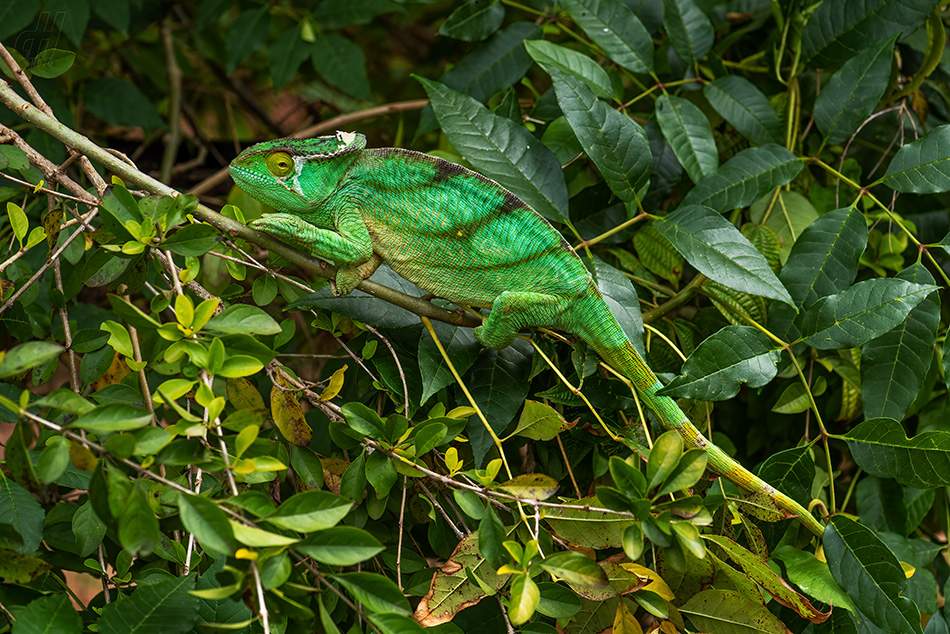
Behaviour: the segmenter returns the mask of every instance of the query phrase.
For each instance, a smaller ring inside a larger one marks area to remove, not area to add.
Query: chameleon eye
[[[269,170],[274,176],[281,177],[286,176],[292,172],[294,168],[294,162],[289,153],[280,151],[270,154],[267,158],[266,163]]]

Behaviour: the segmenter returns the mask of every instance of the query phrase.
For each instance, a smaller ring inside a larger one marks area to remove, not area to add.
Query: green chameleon
[[[334,290],[339,296],[350,292],[384,261],[401,276],[437,296],[463,306],[492,309],[482,325],[473,330],[479,343],[498,350],[510,344],[522,328],[547,327],[570,332],[582,338],[609,364],[631,380],[647,405],[668,428],[677,430],[688,447],[706,449],[710,468],[748,491],[763,493],[819,536],[823,527],[806,509],[750,472],[702,436],[671,398],[655,394],[662,386],[621,329],[580,258],[557,230],[525,203],[492,180],[456,164],[421,153],[395,148],[367,149],[363,134],[339,132],[334,135],[303,140],[281,139],[260,143],[242,152],[230,165],[231,176],[244,191],[279,211],[252,222],[252,226],[338,266]]]

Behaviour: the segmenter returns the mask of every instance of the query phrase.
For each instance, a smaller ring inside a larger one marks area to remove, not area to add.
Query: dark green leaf
[[[868,239],[867,225],[863,215],[857,208],[851,207],[828,212],[807,227],[796,240],[786,264],[781,271],[780,278],[797,305],[807,309],[820,298],[842,291],[849,287],[857,275],[858,260],[866,247]]]
[[[552,69],[560,71],[559,76],[566,75],[570,78],[575,80],[571,85],[580,81],[598,97],[610,99],[612,92],[612,85],[610,77],[605,70],[589,57],[574,50],[551,43],[544,40],[525,41],[525,48],[532,59],[550,74]]]
[[[493,0],[472,0],[459,7],[452,12],[438,30],[441,35],[464,41],[474,42],[482,40],[498,30],[504,20],[505,10],[501,3]]]
[[[663,0],[664,11],[663,18],[663,23],[670,37],[673,49],[682,60],[688,64],[694,64],[704,57],[712,47],[715,34],[711,23],[709,19],[698,6],[694,0]]]
[[[17,620],[13,627],[14,634],[79,634],[83,631],[82,620],[72,604],[68,595],[63,593],[39,597],[33,600],[17,614]]]
[[[316,40],[310,47],[312,63],[315,69],[328,83],[353,96],[367,101],[373,98],[367,73],[364,53],[358,45],[337,33],[317,34]]]
[[[826,144],[838,144],[848,139],[871,113],[886,89],[890,75],[892,55],[897,34],[889,38],[875,43],[859,52],[845,63],[831,78],[816,99],[814,109],[815,123],[824,135]]]
[[[896,328],[863,345],[861,356],[861,383],[864,418],[883,417],[902,420],[913,403],[930,368],[940,315],[940,295],[936,294],[925,298]],[[935,284],[934,279],[922,263],[918,262],[900,273],[895,277],[916,283]]]
[[[226,71],[229,74],[233,73],[242,62],[252,55],[265,40],[270,26],[270,14],[268,6],[263,6],[258,9],[241,12],[233,23],[227,38],[227,48]]]
[[[490,504],[488,504],[479,523],[478,532],[478,551],[488,564],[496,569],[509,562],[510,556],[502,544],[506,537],[505,528]]]
[[[312,535],[302,542],[295,544],[292,548],[313,558],[318,562],[333,566],[352,566],[375,556],[384,550],[383,546],[377,539],[367,532],[358,528],[346,526],[340,526],[319,531]]]
[[[363,603],[365,608],[374,613],[410,615],[410,605],[395,583],[386,578],[376,574],[361,572],[334,575],[332,579],[342,585],[359,601]]]
[[[376,493],[377,498],[384,499],[389,493],[396,482],[398,475],[391,459],[381,451],[376,451],[369,455],[366,461],[366,477],[368,481],[373,487]]]
[[[783,147],[771,144],[750,148],[740,152],[720,167],[700,181],[684,198],[682,205],[701,204],[721,212],[748,206],[775,188],[787,184],[801,171],[803,165],[800,159]]]
[[[505,118],[498,116],[470,97],[452,90],[443,84],[419,77],[428,94],[440,125],[453,146],[465,155],[474,166],[509,189],[542,215],[552,220],[561,220],[567,215],[567,192],[560,166],[553,154],[524,128]]]
[[[352,502],[332,493],[324,491],[308,491],[295,494],[282,503],[276,511],[265,518],[267,522],[281,528],[301,532],[312,532],[330,528],[339,523],[353,507]]]
[[[909,193],[937,193],[950,191],[950,155],[945,151],[950,141],[950,125],[942,125],[933,129],[922,138],[901,148],[890,163],[887,171],[881,182],[900,192]]]
[[[0,524],[9,524],[22,538],[22,544],[8,544],[11,548],[19,552],[30,554],[35,553],[43,537],[43,525],[45,514],[44,510],[30,493],[18,484],[0,473]]]
[[[271,74],[274,90],[278,91],[293,78],[302,62],[311,55],[311,46],[301,38],[301,27],[295,25],[285,30],[280,36],[276,38],[269,51]]]
[[[653,71],[653,43],[649,33],[635,13],[625,4],[619,0],[562,0],[561,4],[570,14],[577,25],[581,27],[588,36],[603,49],[609,58],[621,66],[635,73],[645,73]]]
[[[911,632],[922,634],[919,611],[912,601],[900,595],[907,582],[903,571],[896,557],[870,529],[851,519],[837,514],[825,529],[822,539],[825,555],[834,578],[853,600],[858,609],[875,625],[889,634],[907,634]]]
[[[706,176],[714,172],[719,166],[718,152],[709,122],[701,110],[689,101],[675,96],[663,94],[656,102],[656,117],[664,136],[669,142],[675,155],[695,184]]]
[[[735,227],[719,213],[707,207],[699,205],[680,206],[675,212],[654,221],[653,225],[660,234],[667,239],[688,262],[707,277],[735,290],[778,300],[791,305],[792,299],[763,256]]]
[[[178,255],[185,256],[202,256],[216,246],[220,239],[220,234],[213,226],[202,224],[190,224],[176,231],[162,243],[162,248],[167,249]]]
[[[815,463],[809,446],[801,446],[780,451],[767,458],[760,468],[758,473],[759,477],[803,505],[807,505],[811,498],[811,490],[815,477]]]
[[[154,128],[163,127],[164,124],[151,100],[142,93],[136,86],[124,79],[116,77],[100,77],[87,82],[85,89],[85,107],[93,114],[108,124],[129,127],[143,127]]]
[[[927,431],[919,433],[912,439],[908,439],[901,424],[892,419],[879,418],[865,421],[840,438],[846,440],[856,462],[871,475],[883,478],[894,478],[903,485],[918,488],[928,488],[950,484],[950,433],[943,431]]]
[[[910,34],[923,24],[928,16],[940,2],[936,0],[869,0],[865,2],[823,2],[810,17],[801,34],[803,60],[813,66],[824,67],[834,67],[840,65],[870,43],[884,40],[897,33]]]
[[[940,287],[930,285],[916,284],[895,278],[876,278],[863,281],[842,292],[821,299],[808,309],[802,317],[802,336],[808,344],[820,349],[850,348],[861,345],[889,331],[903,321],[907,314],[928,296]]]
[[[764,386],[775,377],[781,356],[781,348],[758,330],[749,326],[727,326],[703,341],[686,360],[679,375],[658,393],[664,395],[710,401],[729,399],[736,395],[744,382],[754,388]]]
[[[188,593],[194,586],[194,575],[169,578],[149,585],[139,585],[128,598],[104,606],[101,617],[98,622],[100,634],[182,634],[191,631],[198,618],[198,599]]]
[[[124,499],[124,505],[118,510],[118,531],[119,541],[127,553],[134,557],[145,557],[153,552],[157,543],[161,539],[159,523],[140,488],[133,485],[129,493]]]
[[[72,518],[71,526],[78,548],[78,554],[82,557],[86,557],[96,550],[101,543],[106,533],[105,523],[96,515],[91,503],[87,501],[78,508]]]
[[[0,38],[5,39],[29,25],[39,10],[40,4],[27,0],[13,0],[15,1],[4,2],[0,7]]]
[[[712,107],[740,133],[756,146],[772,143],[780,143],[782,139],[781,125],[777,115],[766,97],[757,86],[743,77],[735,75],[718,78],[704,85],[703,92]]]
[[[524,47],[524,41],[531,39],[537,39],[541,34],[539,27],[533,23],[519,22],[510,25],[476,46],[441,78],[442,83],[449,88],[469,96],[479,102],[484,102],[501,90],[506,90],[521,79],[531,66],[532,62]]]
[[[180,494],[178,500],[181,520],[185,527],[197,540],[202,547],[218,553],[230,555],[236,550],[237,544],[234,538],[232,529],[224,512],[213,502],[203,497],[195,495],[188,495]]]
[[[553,67],[544,66],[552,78],[560,107],[585,151],[600,171],[608,185],[617,197],[628,202],[635,201],[641,191],[648,182],[653,163],[648,141],[642,128],[627,116],[608,106],[596,97],[584,82]]]
[[[422,394],[419,404],[424,404],[437,392],[454,382],[452,374],[431,336],[424,334],[419,341],[419,368],[422,380]],[[463,376],[475,361],[481,346],[475,338],[470,328],[454,327],[442,322],[432,321],[433,327],[457,372]]]
[[[312,16],[314,20],[328,28],[334,29],[355,24],[366,24],[378,15],[401,10],[400,6],[391,0],[322,0],[313,11]]]

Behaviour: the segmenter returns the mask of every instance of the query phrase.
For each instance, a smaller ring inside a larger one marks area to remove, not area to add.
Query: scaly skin
[[[700,434],[672,399],[655,394],[662,385],[631,344],[607,306],[585,266],[560,233],[521,200],[491,180],[458,165],[420,153],[393,148],[366,149],[363,135],[339,132],[335,135],[306,140],[280,139],[258,144],[242,152],[231,164],[230,172],[241,189],[279,211],[254,222],[252,226],[298,247],[316,257],[333,261],[339,267],[333,290],[339,294],[349,293],[383,261],[405,278],[434,295],[464,306],[491,308],[489,316],[473,333],[484,346],[499,349],[509,345],[521,329],[544,326],[570,332],[582,338],[609,364],[633,382],[645,403],[668,429],[676,429],[688,447],[706,449],[710,468],[748,491],[763,493],[819,536],[824,527],[804,508],[747,470]]]

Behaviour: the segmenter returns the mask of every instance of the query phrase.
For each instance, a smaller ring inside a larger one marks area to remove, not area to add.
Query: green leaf
[[[310,47],[312,66],[327,82],[354,97],[368,101],[372,99],[372,92],[367,73],[364,53],[358,45],[339,34],[332,33],[317,33],[315,42]]]
[[[895,328],[864,345],[861,354],[861,384],[864,418],[884,417],[902,421],[916,398],[930,367],[940,318],[940,297],[938,293],[926,298]],[[934,278],[920,261],[899,273],[896,277],[915,283],[934,284]]]
[[[30,69],[33,74],[47,79],[51,79],[60,76],[71,68],[76,56],[75,52],[54,48],[49,48],[42,51],[35,57],[30,66]]]
[[[284,30],[274,41],[268,53],[270,63],[272,83],[275,91],[279,91],[283,86],[293,78],[302,62],[311,55],[311,45],[302,39],[301,34],[302,27],[298,25]]]
[[[364,530],[348,526],[340,526],[321,530],[315,533],[302,542],[296,544],[291,548],[313,558],[318,562],[332,566],[352,566],[376,556],[384,550],[384,546],[372,535]]]
[[[493,0],[473,0],[460,6],[452,12],[439,29],[439,34],[459,40],[471,42],[480,41],[497,31],[504,19],[505,11],[501,3]]]
[[[135,85],[124,79],[116,77],[100,77],[87,82],[84,92],[84,105],[93,114],[106,123],[119,126],[132,127],[160,128],[165,125],[153,103]]]
[[[214,227],[204,224],[189,224],[176,231],[162,243],[162,248],[167,249],[175,254],[183,256],[199,256],[203,255],[218,245],[221,239],[221,235]]]
[[[853,457],[860,467],[873,476],[884,478],[893,478],[905,486],[920,488],[943,486],[950,484],[950,433],[943,431],[927,431],[919,433],[911,440],[907,437],[902,426],[895,419],[879,418],[864,421],[846,434],[836,437],[847,441]]]
[[[694,183],[698,183],[706,176],[714,172],[719,166],[718,152],[709,122],[701,110],[689,101],[675,96],[664,94],[656,102],[656,118],[664,137],[668,140],[675,155]]]
[[[666,480],[676,467],[683,454],[683,441],[675,431],[669,430],[657,437],[649,454],[646,473],[647,483],[647,490],[651,490]]]
[[[610,99],[612,95],[612,83],[610,77],[604,69],[588,56],[568,48],[560,46],[544,40],[525,41],[525,48],[534,61],[550,74],[552,69],[559,71],[559,75],[575,80],[572,84],[581,82],[598,97]]]
[[[20,244],[21,248],[23,247],[23,240],[26,236],[29,228],[29,221],[26,215],[20,206],[12,202],[7,202],[7,212],[11,227],[15,236]]]
[[[801,446],[780,451],[767,458],[760,468],[758,476],[779,490],[787,494],[801,504],[806,506],[811,499],[811,490],[816,474],[814,459],[809,446]]]
[[[98,624],[100,634],[183,634],[192,630],[198,618],[198,598],[188,593],[194,586],[194,574],[166,579],[147,585],[140,585],[134,589],[129,597],[120,602],[114,602],[104,606]]]
[[[533,473],[519,475],[497,486],[498,489],[522,499],[544,500],[554,495],[559,487],[558,481],[549,475]]]
[[[642,498],[646,493],[646,478],[638,468],[629,464],[618,456],[611,456],[609,462],[609,470],[614,483],[618,490],[631,499],[635,499]]]
[[[654,46],[649,33],[635,13],[619,0],[562,0],[560,4],[568,11],[575,22],[594,42],[600,46],[611,60],[634,73],[647,73],[653,70]]]
[[[527,22],[517,22],[497,32],[487,40],[477,45],[440,79],[448,88],[467,95],[479,102],[484,102],[501,90],[507,90],[521,79],[533,63],[524,46],[524,41],[540,38],[542,31],[537,25]]]
[[[868,117],[881,98],[888,84],[896,35],[875,43],[859,52],[845,63],[831,78],[816,98],[814,109],[815,123],[824,135],[826,144],[838,144],[848,139]]]
[[[67,426],[71,428],[77,428],[97,433],[104,433],[137,429],[148,425],[152,418],[152,414],[139,408],[119,403],[112,403],[97,407],[73,420]]]
[[[894,157],[888,167],[886,174],[880,181],[891,188],[904,193],[938,193],[950,191],[950,155],[945,151],[950,139],[950,125],[943,125],[935,128],[918,140],[903,146]]]
[[[30,369],[44,364],[55,358],[65,350],[58,344],[47,341],[30,341],[13,347],[6,351],[0,359],[0,378],[5,378],[23,373]]]
[[[757,329],[749,326],[727,326],[704,340],[690,355],[682,367],[681,374],[657,393],[663,395],[709,401],[727,400],[735,396],[744,382],[754,388],[763,387],[776,376],[782,349]]]
[[[802,32],[802,59],[812,67],[834,67],[841,64],[872,42],[884,40],[899,32],[909,35],[923,24],[939,3],[935,0],[870,0],[866,2],[827,2],[822,4],[811,15]]]
[[[105,523],[97,516],[90,501],[85,501],[76,511],[72,519],[71,528],[77,544],[79,556],[86,557],[96,550],[101,543],[106,533]]]
[[[300,539],[282,535],[244,524],[229,518],[228,522],[233,532],[235,539],[246,546],[253,548],[260,548],[283,547],[297,543]]]
[[[562,171],[554,155],[526,130],[509,119],[498,116],[470,97],[455,91],[440,83],[419,77],[430,99],[439,123],[452,145],[468,159],[475,168],[493,178],[545,217],[554,220],[564,220],[567,209],[567,193]]]
[[[178,498],[178,502],[181,520],[188,532],[192,534],[203,548],[222,554],[232,555],[238,547],[226,515],[215,503],[201,496],[180,494]]]
[[[540,561],[540,567],[555,576],[573,585],[598,588],[605,587],[609,582],[603,569],[593,561],[578,552],[570,551],[562,551],[550,555]]]
[[[510,586],[510,600],[508,610],[508,615],[512,625],[520,625],[529,620],[537,608],[540,598],[540,592],[538,586],[528,574],[518,574]]]
[[[73,606],[69,596],[65,592],[41,597],[33,600],[24,608],[17,613],[17,619],[13,627],[13,634],[79,634],[83,631],[82,620],[79,614]]]
[[[29,25],[39,10],[40,6],[27,0],[19,0],[21,1],[5,2],[0,7],[0,38],[6,39],[10,36],[15,34]]]
[[[354,598],[363,603],[364,607],[374,613],[391,614],[397,614],[409,616],[411,612],[408,600],[404,596],[401,590],[390,580],[377,574],[362,572],[357,572],[331,576],[331,578],[342,585],[352,594]]]
[[[51,483],[57,480],[63,474],[70,463],[69,448],[69,442],[66,438],[59,436],[53,436],[46,444],[42,452],[37,470],[37,475],[42,482]]]
[[[705,450],[695,449],[686,450],[676,466],[666,478],[656,493],[658,497],[693,487],[705,473],[707,462],[707,454]],[[684,523],[681,528],[692,525]],[[694,539],[700,539],[697,532]],[[678,528],[675,523],[673,529]]]
[[[940,287],[930,285],[916,284],[895,278],[876,278],[859,282],[843,292],[820,299],[804,313],[802,329],[804,341],[818,349],[850,348],[861,345],[887,332],[896,326],[921,302]]]
[[[718,78],[704,85],[703,92],[710,105],[740,133],[754,145],[762,145],[782,142],[782,132],[779,118],[766,97],[757,86],[743,77],[736,75],[731,75]]]
[[[696,204],[707,206],[720,212],[725,212],[750,205],[777,187],[787,184],[801,171],[803,164],[800,159],[783,147],[771,144],[743,150],[702,180],[686,195],[681,206]]]
[[[216,316],[209,320],[205,326],[205,330],[218,333],[233,334],[262,335],[276,335],[282,332],[278,323],[259,307],[243,304],[237,304],[229,307]]]
[[[142,490],[138,486],[133,486],[124,498],[124,503],[118,511],[118,531],[119,541],[127,553],[134,557],[145,557],[151,554],[161,538],[159,523]]]
[[[714,535],[704,535],[703,538],[714,543],[724,550],[729,557],[738,564],[749,578],[760,586],[781,604],[795,611],[799,616],[817,623],[823,622],[828,618],[830,611],[822,612],[813,606],[807,598],[795,591],[761,559],[753,553],[732,540],[722,536]]]
[[[827,526],[822,537],[824,552],[833,576],[838,583],[850,596],[859,610],[876,626],[888,634],[906,634],[912,632],[922,634],[919,611],[912,601],[900,595],[908,583],[896,557],[872,530],[845,516],[836,515]]]
[[[266,39],[270,24],[270,13],[266,5],[256,10],[250,10],[240,13],[231,25],[226,44],[227,54],[226,60],[218,60],[226,62],[226,72],[230,75],[236,70],[238,66],[255,52]]]
[[[715,34],[711,23],[709,19],[698,6],[694,0],[663,0],[663,24],[670,38],[673,49],[681,59],[688,64],[692,65],[696,63],[708,53],[712,46]]]
[[[845,593],[834,579],[826,562],[820,560],[811,553],[788,545],[784,545],[775,549],[770,555],[783,563],[789,580],[808,594],[825,603],[851,611],[855,610],[854,604],[850,597]]]
[[[359,434],[375,439],[380,440],[385,437],[384,428],[385,423],[375,411],[362,404],[357,402],[353,402],[343,405],[342,412],[345,421],[348,426]]]
[[[859,259],[867,246],[868,232],[864,216],[857,208],[851,207],[828,212],[806,227],[796,241],[779,277],[798,306],[808,308],[821,298],[844,290],[850,286],[856,277]]]
[[[678,609],[689,618],[700,631],[727,634],[787,634],[788,630],[769,610],[756,600],[750,599],[734,591],[708,589],[694,595]]]
[[[555,410],[549,405],[528,399],[524,403],[524,407],[516,428],[508,437],[521,436],[536,440],[548,441],[554,439],[559,432],[572,428],[575,423],[569,423]]]
[[[12,480],[0,474],[0,524],[9,524],[22,539],[22,544],[8,544],[12,549],[22,553],[29,554],[35,553],[43,537],[43,526],[45,515],[45,511],[28,491]]]
[[[493,569],[497,569],[509,561],[509,554],[502,545],[507,535],[503,525],[490,503],[485,508],[484,513],[479,523],[478,530],[478,553],[491,565]]]
[[[422,380],[422,395],[420,399],[420,405],[424,404],[436,393],[454,382],[454,378],[445,360],[439,351],[432,337],[425,335],[420,338],[418,350],[419,369]],[[472,329],[452,326],[443,322],[432,321],[432,325],[441,343],[457,372],[462,376],[469,370],[476,359],[481,347],[472,333]]]
[[[324,491],[307,491],[295,494],[282,503],[276,511],[265,518],[267,522],[276,526],[290,530],[302,532],[312,532],[330,528],[339,523],[353,507],[352,502],[332,493]]]
[[[684,205],[666,216],[654,220],[653,225],[686,259],[696,269],[711,279],[736,290],[778,300],[791,305],[792,299],[763,256],[741,233],[719,213],[707,207],[696,205]]]
[[[543,64],[553,80],[559,106],[583,148],[602,174],[607,184],[617,197],[628,202],[635,201],[641,189],[648,183],[653,163],[648,141],[642,128],[631,119],[598,99],[585,83],[555,67],[549,67]]]
[[[375,451],[367,457],[365,471],[367,480],[372,486],[376,493],[376,497],[383,500],[388,494],[397,481],[398,474],[392,460],[384,453],[380,451]]]

